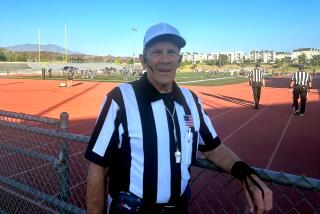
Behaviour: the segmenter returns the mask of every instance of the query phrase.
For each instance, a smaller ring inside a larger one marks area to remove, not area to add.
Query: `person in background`
[[[249,77],[249,84],[252,88],[254,100],[254,109],[258,109],[259,107],[260,98],[261,94],[261,90],[262,86],[265,86],[264,72],[263,71],[260,67],[260,64],[256,64],[256,68],[250,72]]]
[[[292,76],[291,81],[289,87],[289,91],[292,92],[293,96],[293,110],[294,114],[299,115],[302,117],[304,116],[306,109],[306,104],[308,92],[309,92],[312,86],[312,78],[310,74],[305,71],[304,70],[304,66],[303,64],[299,66],[299,71],[295,72]],[[298,101],[300,97],[300,109],[299,107],[299,103]]]
[[[67,87],[72,87],[73,83],[74,74],[74,70],[71,66],[67,71]]]

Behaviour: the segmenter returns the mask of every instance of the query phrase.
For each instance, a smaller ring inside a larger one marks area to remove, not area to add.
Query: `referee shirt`
[[[87,149],[85,157],[96,164],[109,167],[109,192],[112,197],[120,191],[130,192],[143,199],[147,203],[162,203],[173,202],[184,193],[190,179],[190,164],[195,160],[197,151],[210,151],[222,144],[208,116],[205,112],[197,96],[188,89],[178,87],[174,81],[172,93],[164,95],[158,92],[149,82],[145,74],[141,79],[130,83],[123,84],[113,89],[106,97]],[[176,163],[175,154],[176,146],[181,153],[181,163]],[[175,123],[166,109],[165,103],[172,103],[170,111]]]
[[[262,69],[255,69],[251,71],[249,75],[250,79],[254,82],[262,82],[262,80],[264,77],[264,71],[263,73]]]
[[[295,86],[308,86],[308,83],[311,82],[312,82],[312,78],[310,74],[304,71],[299,71],[294,73],[291,80],[295,82]]]

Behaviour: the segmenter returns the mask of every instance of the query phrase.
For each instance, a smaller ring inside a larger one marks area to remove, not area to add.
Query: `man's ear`
[[[143,54],[139,54],[139,59],[144,68],[147,66],[145,66],[146,60]]]
[[[183,57],[183,55],[179,55],[178,63],[179,67],[180,67]]]

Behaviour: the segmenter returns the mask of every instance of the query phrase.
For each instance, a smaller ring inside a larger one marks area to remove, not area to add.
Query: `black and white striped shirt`
[[[166,95],[161,94],[152,86],[144,75],[140,80],[130,83],[120,85],[111,91],[106,98],[85,155],[87,159],[101,166],[108,166],[110,174],[109,192],[112,196],[121,191],[130,192],[144,199],[144,203],[162,203],[173,202],[184,193],[190,179],[190,164],[195,160],[197,151],[210,151],[219,146],[221,142],[208,116],[205,112],[198,98],[194,93],[187,89],[178,87],[174,82],[172,94]],[[174,154],[177,146],[181,153],[181,163],[176,163]],[[165,103],[172,114],[175,107],[174,124],[170,115],[165,108]],[[176,130],[176,137],[173,131]],[[175,143],[175,136],[178,142]]]
[[[252,82],[262,82],[262,80],[264,77],[264,73],[262,69],[255,69],[251,71],[249,75],[249,79],[250,78]]]
[[[295,82],[295,86],[308,86],[308,83],[311,82],[312,82],[312,78],[310,74],[304,71],[299,71],[294,73],[291,80]]]

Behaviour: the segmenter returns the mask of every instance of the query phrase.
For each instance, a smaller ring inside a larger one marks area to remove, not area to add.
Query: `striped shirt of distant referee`
[[[140,80],[130,83],[120,85],[111,91],[106,98],[85,155],[87,159],[99,165],[109,167],[109,192],[112,197],[120,191],[130,192],[141,198],[148,203],[165,203],[173,201],[184,193],[190,179],[190,164],[195,160],[197,151],[209,151],[218,147],[221,143],[209,118],[196,95],[188,89],[178,87],[174,81],[172,93],[164,95],[159,93],[150,83],[144,74]],[[177,162],[175,155],[177,148],[181,153],[181,160]]]
[[[294,86],[308,86],[310,81],[311,82],[312,82],[312,78],[310,74],[304,71],[299,71],[295,73],[294,73],[291,80],[294,81]]]
[[[262,69],[258,68],[256,68],[250,72],[249,76],[251,81],[254,82],[258,82],[258,83],[263,81],[264,77],[264,73]]]

